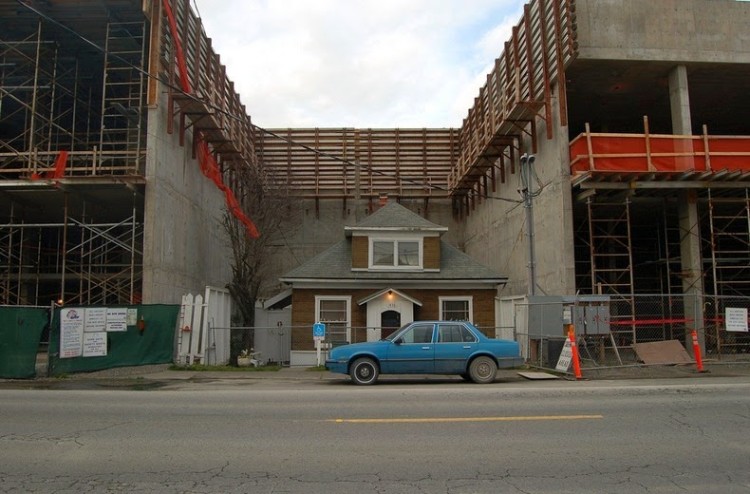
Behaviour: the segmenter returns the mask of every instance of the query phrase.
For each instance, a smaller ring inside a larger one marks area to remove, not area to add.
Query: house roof
[[[355,225],[351,226],[345,227],[346,236],[351,236],[352,232],[359,231],[420,231],[443,232],[449,231],[447,227],[433,223],[396,202],[388,202],[388,203]]]
[[[347,238],[334,245],[302,265],[288,272],[280,280],[287,283],[309,281],[353,281],[366,280],[381,281],[385,280],[434,281],[447,281],[456,280],[498,284],[507,282],[507,278],[474,260],[464,253],[443,241],[440,241],[441,255],[440,253],[441,264],[440,271],[376,271],[352,270],[351,249],[351,239]]]

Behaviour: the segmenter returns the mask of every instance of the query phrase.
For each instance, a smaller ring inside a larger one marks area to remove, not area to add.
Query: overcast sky
[[[191,0],[203,21],[206,31],[255,124],[264,127],[432,127],[459,127],[492,66],[510,36],[511,28],[521,20],[524,0]]]

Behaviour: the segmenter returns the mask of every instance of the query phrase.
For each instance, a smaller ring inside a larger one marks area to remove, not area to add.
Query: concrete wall
[[[573,221],[570,183],[567,128],[560,126],[556,92],[552,104],[555,126],[553,139],[546,138],[544,121],[537,120],[538,144],[534,169],[544,187],[540,195],[532,200],[534,214],[537,294],[561,295],[575,293]],[[464,243],[467,255],[509,277],[509,283],[500,291],[503,296],[526,294],[528,290],[528,243],[526,233],[526,212],[523,204],[509,202],[503,199],[521,200],[520,189],[520,165],[516,163],[516,174],[511,174],[508,167],[505,184],[497,182],[497,192],[490,195],[496,199],[485,200],[466,218]],[[530,142],[525,142],[523,152],[532,153]]]
[[[226,207],[224,196],[211,181],[202,175],[198,162],[192,158],[190,137],[186,138],[186,146],[180,146],[178,133],[167,134],[167,121],[166,96],[162,95],[158,107],[149,109],[148,124],[145,201],[144,210],[143,303],[179,303],[184,293],[203,293],[206,285],[224,287],[231,277],[229,261],[231,252],[221,223],[222,214]]]
[[[575,0],[579,59],[637,60],[650,61],[666,60],[675,61],[750,63],[750,2],[726,0]]]

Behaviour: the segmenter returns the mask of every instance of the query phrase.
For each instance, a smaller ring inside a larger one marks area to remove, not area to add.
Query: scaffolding
[[[98,158],[95,162],[97,168],[94,173],[116,174],[115,173],[129,174],[144,173],[145,157],[142,152],[145,148],[145,133],[141,131],[145,126],[144,104],[146,91],[146,73],[144,69],[146,45],[145,40],[146,22],[132,22],[128,23],[108,23],[106,33],[100,127]],[[124,162],[122,151],[126,153]]]
[[[143,199],[145,156],[145,78],[143,69],[147,55],[146,22],[141,12],[138,22],[108,23],[100,39],[105,55],[89,50],[81,40],[38,19],[10,27],[0,22],[0,215],[0,304],[47,305],[54,301],[83,304],[133,304],[140,299],[142,273]]]
[[[708,224],[710,245],[708,251],[710,255],[710,276],[714,296],[750,296],[750,196],[747,189],[744,190],[744,197],[716,197],[709,188],[708,193]]]

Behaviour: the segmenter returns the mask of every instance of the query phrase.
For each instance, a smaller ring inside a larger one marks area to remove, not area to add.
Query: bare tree
[[[248,213],[260,233],[259,237],[255,239],[251,238],[244,224],[228,211],[224,214],[223,223],[231,244],[232,254],[232,279],[227,287],[239,313],[241,326],[252,327],[255,323],[255,304],[263,286],[272,282],[269,258],[283,236],[283,228],[293,227],[293,202],[287,192],[270,189],[266,175],[261,166],[249,165],[234,171],[239,182],[237,197],[244,210]],[[253,334],[249,331],[243,331],[240,348],[247,349],[253,345]]]

